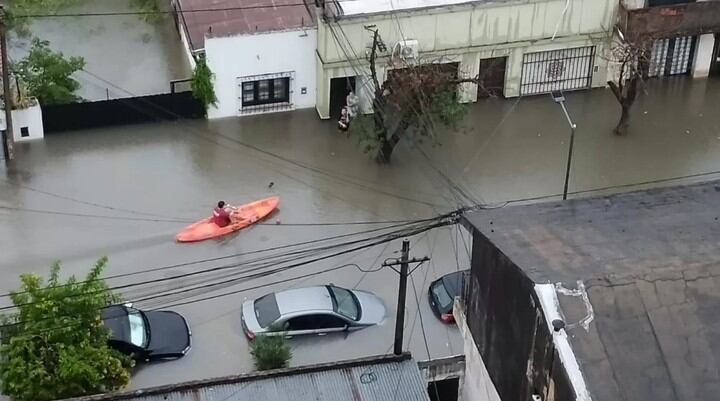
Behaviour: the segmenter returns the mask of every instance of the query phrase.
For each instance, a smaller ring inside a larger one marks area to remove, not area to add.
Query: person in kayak
[[[231,215],[234,208],[227,204],[223,201],[219,201],[216,208],[213,211],[213,222],[220,227],[225,227],[232,223]]]

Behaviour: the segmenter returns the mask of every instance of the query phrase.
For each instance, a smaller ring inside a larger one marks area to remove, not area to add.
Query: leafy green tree
[[[251,344],[251,354],[253,357],[255,365],[258,370],[268,370],[288,367],[292,356],[292,351],[286,337],[281,336],[258,336]]]
[[[217,98],[214,90],[213,83],[214,75],[207,64],[204,56],[200,56],[197,60],[195,68],[193,72],[191,83],[191,89],[194,97],[201,102],[206,108],[210,105],[217,105]]]
[[[11,299],[18,311],[10,316],[5,316],[1,332],[2,340],[0,347],[0,391],[16,401],[47,401],[116,390],[129,383],[132,364],[130,359],[107,346],[109,332],[102,324],[101,309],[110,303],[118,302],[119,298],[110,292],[101,275],[107,263],[107,258],[101,258],[82,282],[72,276],[61,284],[59,262],[53,265],[46,284],[38,274],[21,274],[21,288],[11,294]]]
[[[41,105],[69,103],[83,100],[74,93],[81,86],[71,75],[85,66],[85,60],[80,57],[64,57],[62,53],[52,51],[49,47],[49,42],[35,38],[32,42],[32,46],[28,55],[12,67],[13,71],[26,87],[29,93],[37,98]]]

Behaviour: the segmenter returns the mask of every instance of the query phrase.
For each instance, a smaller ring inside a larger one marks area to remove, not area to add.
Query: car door
[[[328,314],[312,314],[292,318],[287,321],[285,327],[285,331],[287,335],[293,336],[309,334],[325,334],[329,332],[333,332],[345,330],[347,326],[346,322],[339,318]]]
[[[314,331],[319,335],[324,335],[328,333],[342,331],[347,330],[349,326],[346,321],[334,315],[328,314],[318,315],[317,320],[317,329]]]

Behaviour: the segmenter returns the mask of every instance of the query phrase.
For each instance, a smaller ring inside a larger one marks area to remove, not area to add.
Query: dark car
[[[428,292],[429,300],[431,308],[437,317],[446,323],[450,323],[454,322],[453,309],[454,298],[462,293],[465,278],[468,274],[470,270],[463,270],[448,274],[431,283]]]
[[[154,311],[144,312],[135,308],[130,304],[124,305],[114,305],[103,309],[102,318],[105,326],[109,328],[111,336],[107,344],[113,348],[137,361],[148,361],[163,359],[176,359],[185,355],[191,349],[191,332],[185,319],[176,312],[166,311]]]

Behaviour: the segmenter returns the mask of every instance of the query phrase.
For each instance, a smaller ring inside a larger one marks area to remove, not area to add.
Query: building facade
[[[339,0],[323,2],[318,27],[317,58],[317,109],[321,118],[329,118],[337,113],[348,91],[352,89],[360,96],[362,111],[369,111],[373,86],[371,82],[367,54],[372,44],[373,30],[377,30],[384,46],[377,63],[379,82],[383,81],[390,69],[406,67],[407,63],[422,64],[433,63],[456,64],[459,76],[466,78],[478,77],[482,84],[464,83],[459,94],[461,101],[472,102],[492,92],[507,97],[542,94],[555,90],[574,90],[605,86],[608,75],[607,61],[603,56],[610,42],[608,30],[615,24],[618,2],[614,0],[541,0],[478,1],[440,0],[368,1]]]
[[[720,0],[623,0],[619,11],[617,28],[619,33],[630,40],[646,37],[653,41],[648,73],[649,77],[657,77],[677,75],[691,75],[696,78],[702,78],[712,75],[720,74]]]
[[[253,3],[251,7],[244,0],[225,0],[214,2],[212,7],[223,11],[193,12],[183,12],[189,10],[208,9],[205,0],[174,0],[173,6],[176,12],[176,20],[180,36],[193,66],[197,57],[204,57],[213,75],[213,82],[217,103],[207,109],[207,118],[212,119],[315,107],[315,52],[317,37],[314,6],[291,0],[264,0]]]

